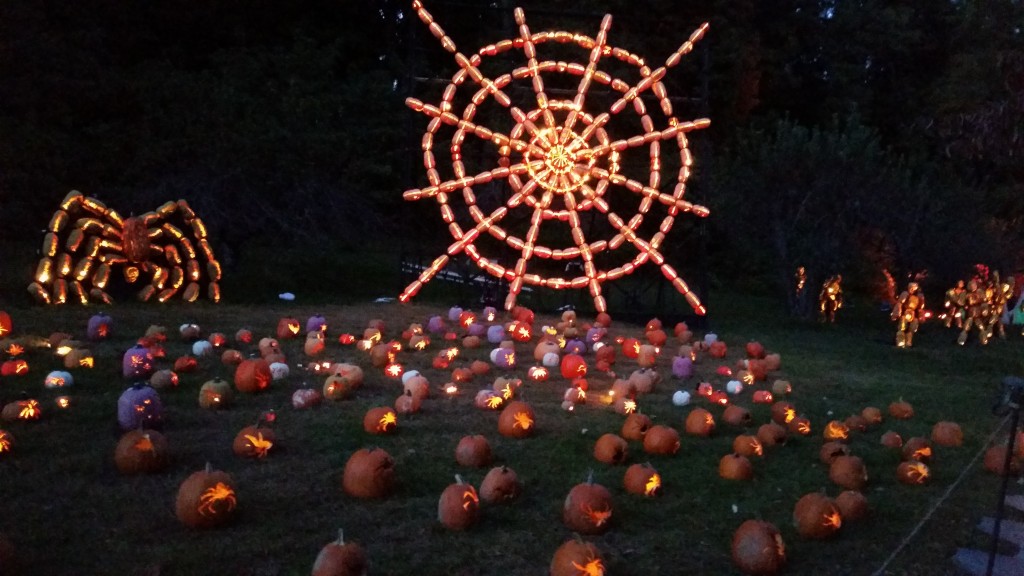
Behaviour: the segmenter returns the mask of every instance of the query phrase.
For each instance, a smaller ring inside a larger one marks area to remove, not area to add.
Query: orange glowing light
[[[200,499],[200,505],[197,510],[202,516],[215,516],[219,514],[231,512],[236,507],[236,500],[234,490],[229,486],[219,481],[215,486],[211,487],[204,491]]]
[[[547,369],[543,367],[535,366],[528,369],[528,377],[536,381],[543,381],[547,379],[549,374]]]
[[[66,396],[58,396],[55,400],[58,407],[62,409],[66,409],[70,406],[71,402],[70,397]]]
[[[624,413],[629,414],[634,413],[637,408],[637,404],[635,400],[629,399],[631,400],[625,400],[623,405],[623,409]]]
[[[458,393],[458,388],[457,386],[453,384],[449,384],[445,389],[445,393],[449,395],[454,395]]]
[[[12,343],[7,347],[6,351],[10,356],[15,357],[21,354],[25,351],[24,347],[16,343]]]
[[[501,390],[501,396],[506,400],[510,399],[514,395],[514,391],[509,383],[506,383],[504,387]]]
[[[472,508],[477,507],[479,503],[479,499],[473,487],[469,486],[463,493],[463,506],[464,510],[468,511]]]
[[[572,562],[573,568],[578,571],[578,576],[604,576],[605,572],[604,566],[602,560],[598,558],[595,558],[588,561],[586,564],[582,565],[574,561]]]
[[[6,431],[0,430],[0,454],[7,452],[11,452],[13,449],[13,438]]]
[[[517,412],[514,416],[514,421],[513,428],[519,428],[525,430],[529,430],[533,424],[533,420],[529,414],[525,412]]]
[[[70,353],[74,349],[68,345],[61,345],[57,348],[55,353],[59,356],[65,356]]]
[[[356,339],[354,335],[345,333],[339,336],[339,343],[343,345],[350,345],[356,342]]]
[[[789,424],[796,416],[796,412],[795,408],[787,408],[784,412],[784,423]]]
[[[837,510],[833,510],[832,512],[828,512],[823,515],[822,520],[822,525],[826,527],[832,527],[835,529],[839,529],[842,524],[841,513]]]
[[[395,413],[389,411],[380,418],[378,422],[378,430],[382,431],[386,431],[397,426],[397,417]]]
[[[924,484],[927,480],[930,474],[929,468],[923,462],[910,462],[906,468],[906,472],[904,476],[910,483],[917,484]]]
[[[917,460],[924,461],[930,459],[932,455],[932,450],[930,446],[923,446],[913,451],[909,456],[909,459],[913,460]]]
[[[28,400],[21,403],[21,409],[18,415],[18,419],[27,420],[32,420],[40,418],[41,414],[41,411],[37,400],[31,399],[33,400]]]
[[[248,434],[244,435],[244,438],[249,442],[258,458],[263,458],[266,456],[273,445],[273,442],[265,438],[261,432],[257,432],[255,436]]]
[[[588,505],[582,509],[587,518],[591,521],[594,526],[598,527],[602,526],[609,521],[612,515],[612,511],[610,508],[603,510],[596,510]]]
[[[645,496],[654,496],[661,485],[661,479],[659,474],[653,473],[645,484]]]
[[[403,374],[404,370],[401,364],[395,363],[391,363],[385,368],[385,372],[389,377],[396,378],[400,377]]]
[[[148,452],[152,453],[155,449],[150,437],[148,434],[145,434],[133,445],[134,449],[140,452]]]
[[[504,400],[501,396],[491,396],[487,401],[487,406],[492,409],[496,409],[501,406]]]
[[[80,358],[79,363],[80,367],[91,368],[94,366],[94,358],[90,356]]]

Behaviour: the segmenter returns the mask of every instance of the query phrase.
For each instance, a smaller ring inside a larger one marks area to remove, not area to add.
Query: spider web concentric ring
[[[456,255],[463,253],[484,271],[510,283],[504,308],[511,309],[524,285],[556,289],[588,289],[599,312],[607,308],[601,285],[628,275],[650,260],[701,315],[705,307],[661,254],[661,246],[680,211],[706,217],[707,208],[683,200],[693,160],[685,133],[710,125],[706,118],[683,122],[676,118],[662,78],[701,38],[709,25],[703,24],[655,71],[639,56],[606,43],[612,17],[606,15],[595,38],[563,31],[530,32],[522,9],[514,10],[520,36],[485,46],[471,56],[464,55],[418,0],[412,6],[459,67],[448,83],[437,106],[409,98],[406,105],[431,118],[421,142],[428,186],[404,192],[405,200],[435,199],[454,242],[400,294],[400,301],[408,301]],[[588,54],[585,64],[537,59],[537,47],[550,42],[582,49]],[[475,188],[504,179],[512,192],[502,205],[486,212],[478,203]],[[492,148],[497,157],[496,166],[472,175],[467,167],[463,148],[468,144]],[[578,261],[581,276],[569,277],[540,273],[529,266],[534,259]],[[676,181],[671,193],[662,192],[662,143],[674,143],[678,152]],[[641,131],[625,139],[612,139],[608,127],[611,120],[631,106]],[[649,152],[645,182],[629,176],[619,161],[621,154],[644,148]],[[569,227],[571,244],[554,248],[538,242],[542,229],[551,221]],[[491,128],[476,116],[486,103],[506,111],[513,124],[507,133]],[[500,56],[521,56],[527,63],[491,79],[481,69],[488,59]],[[573,99],[551,99],[544,78],[578,78]],[[583,229],[581,212],[602,218],[612,232],[610,239],[588,239]],[[599,269],[594,256],[620,249],[626,244],[637,251],[621,265]],[[434,145],[443,141],[442,127],[453,128],[448,150],[451,177],[441,177]],[[511,250],[517,263],[503,267],[498,256],[484,254],[479,244],[487,236]],[[605,110],[594,112],[587,110],[589,90],[595,84],[618,98]],[[529,81],[536,106],[523,111],[508,94],[518,82]],[[633,70],[641,79],[633,85],[601,69],[602,58],[612,60]],[[648,237],[639,231],[645,217],[654,205],[666,206],[666,213],[656,231]],[[609,199],[624,192],[640,202],[634,213],[623,218]],[[657,129],[641,95],[653,93],[666,119],[666,126]],[[520,232],[509,217],[514,211],[528,214],[529,225]],[[456,104],[458,94],[468,101]]]

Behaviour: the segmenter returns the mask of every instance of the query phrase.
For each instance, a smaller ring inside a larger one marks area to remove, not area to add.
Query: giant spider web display
[[[660,67],[652,71],[640,56],[606,43],[612,17],[605,15],[595,38],[564,31],[530,32],[523,9],[513,11],[520,36],[488,45],[467,57],[418,0],[411,5],[458,66],[436,106],[409,97],[405,104],[431,118],[421,143],[428,186],[404,192],[405,200],[435,199],[454,242],[404,290],[398,299],[406,303],[456,255],[463,253],[485,272],[510,283],[504,308],[511,309],[525,285],[556,289],[588,289],[598,312],[608,309],[601,285],[629,274],[651,260],[699,315],[705,314],[705,307],[663,255],[662,244],[680,211],[707,217],[708,208],[683,200],[692,163],[686,132],[709,126],[709,119],[678,120],[662,79],[703,36],[709,25],[704,22]],[[474,188],[505,180],[512,193],[494,210],[481,209]],[[662,142],[674,143],[678,154],[676,180],[672,193],[661,192]],[[538,59],[538,47],[547,43],[581,49],[590,57],[583,63]],[[575,262],[581,274],[574,277],[559,276],[531,268],[533,258]],[[630,176],[621,155],[647,147],[646,183]],[[538,241],[549,220],[568,227],[566,246],[553,248]],[[580,213],[596,213],[606,222],[611,238],[587,238]],[[455,128],[447,144],[451,173],[443,177],[433,148],[442,141],[441,126]],[[503,266],[498,255],[485,254],[479,245],[488,235],[513,252],[515,265]],[[629,137],[612,139],[612,119],[631,106],[640,124],[626,125]],[[469,145],[484,146],[494,159],[480,171],[466,166]],[[655,204],[668,210],[656,231],[648,237],[640,229],[645,216]],[[626,247],[635,247],[636,254],[602,270],[594,258]],[[588,97],[594,85],[614,94],[614,102],[604,109],[589,110]],[[479,114],[485,105],[496,107],[513,122],[506,134],[492,127],[492,117]],[[571,99],[556,99],[545,82],[575,78]],[[635,197],[639,203],[631,217],[619,215],[613,196],[626,194]],[[640,77],[631,84],[601,68],[604,60],[625,67]],[[656,126],[641,96],[653,93],[664,117],[662,126]],[[522,84],[528,84],[530,104],[522,106],[509,95]],[[524,232],[514,230],[513,212],[530,214]],[[481,68],[484,64],[505,66],[506,71],[491,79]],[[522,57],[526,64],[513,68],[503,63]],[[462,202],[453,207],[460,191]]]

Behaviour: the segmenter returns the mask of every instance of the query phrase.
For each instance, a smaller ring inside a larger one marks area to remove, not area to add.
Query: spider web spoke
[[[569,114],[565,122],[565,128],[561,136],[561,143],[565,145],[578,119],[580,112],[583,108],[586,95],[607,42],[607,34],[612,22],[612,15],[605,15],[601,22],[600,29],[590,54],[588,64],[582,76]]]
[[[434,260],[430,266],[424,269],[417,279],[408,285],[399,296],[399,301],[406,303],[417,294],[424,284],[428,283],[449,261],[449,255],[443,254]]]
[[[508,214],[509,210],[506,206],[502,206],[494,211],[486,218],[480,221],[472,228],[465,232],[463,232],[456,227],[449,229],[457,240],[447,248],[448,255],[454,255],[460,252],[468,245],[473,243],[479,236],[483,232],[496,223],[502,220]]]
[[[601,312],[607,312],[606,302],[602,292],[600,283],[597,277],[597,271],[593,261],[593,255],[583,232],[577,210],[577,205],[574,194],[565,194],[564,199],[568,213],[568,221],[573,239],[580,251],[580,255],[583,262],[583,269],[588,281],[588,286],[591,296],[594,300],[596,311]]]
[[[451,112],[411,97],[406,99],[406,105],[415,111],[437,119],[446,124],[468,132],[483,140],[489,141],[498,146],[507,146],[517,151],[521,152],[530,148],[530,144],[520,139],[510,137],[479,125],[471,121],[457,116]]]
[[[510,282],[509,291],[505,304],[505,310],[511,310],[515,305],[516,298],[521,289],[528,261],[533,255],[535,244],[539,234],[540,226],[544,219],[544,212],[552,202],[553,192],[546,191],[541,200],[537,205],[532,215],[529,229],[524,239],[524,243],[518,260],[513,270],[513,275]]]
[[[620,174],[613,174],[600,167],[593,167],[590,172],[594,177],[608,181],[613,184],[620,185],[630,191],[659,202],[667,206],[703,217],[708,216],[710,212],[705,206],[688,202],[672,195],[666,194]]]
[[[543,112],[544,123],[549,128],[553,128],[555,124],[554,116],[548,106],[548,100],[536,57],[536,48],[533,42],[531,33],[527,24],[524,11],[520,8],[515,8],[514,15],[516,22],[519,27],[520,37],[523,41],[523,50],[528,60],[528,66],[538,106]]]

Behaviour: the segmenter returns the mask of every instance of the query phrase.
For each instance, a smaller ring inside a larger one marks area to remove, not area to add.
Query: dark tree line
[[[694,2],[604,0],[583,3],[567,0],[429,0],[425,3],[460,46],[469,49],[514,35],[513,7],[523,6],[534,30],[569,28],[593,35],[604,12],[613,13],[612,42],[657,61],[673,51],[702,20],[712,23],[704,48],[667,79],[672,91],[693,97],[693,111],[713,118],[704,158],[698,158],[697,185],[713,212],[703,249],[717,279],[745,278],[783,288],[799,264],[822,276],[839,269],[868,286],[885,266],[897,275],[926,267],[943,280],[960,276],[977,260],[1005,270],[1024,268],[1024,30],[1024,4],[1018,0],[920,2],[881,0],[721,0]],[[0,4],[0,250],[17,262],[39,242],[39,232],[67,190],[80,189],[127,213],[150,210],[168,199],[187,198],[205,220],[229,261],[273,250],[350,252],[370,243],[392,249],[398,236],[438,218],[402,203],[401,190],[422,184],[418,140],[426,121],[403,106],[406,95],[434,100],[455,66],[403,0],[222,0],[86,1],[11,0]]]

